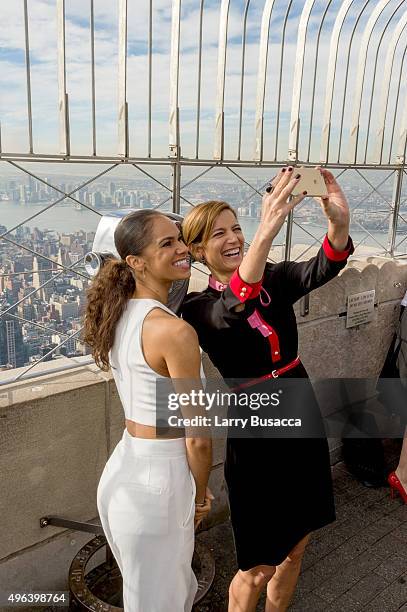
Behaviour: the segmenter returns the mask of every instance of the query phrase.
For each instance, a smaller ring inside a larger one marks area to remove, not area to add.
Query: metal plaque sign
[[[375,289],[347,296],[347,309],[346,328],[350,328],[356,326],[367,323],[373,320],[374,313]]]

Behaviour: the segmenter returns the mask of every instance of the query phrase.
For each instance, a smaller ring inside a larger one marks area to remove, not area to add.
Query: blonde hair
[[[202,203],[193,207],[186,216],[182,224],[182,233],[185,244],[189,247],[196,245],[205,245],[208,241],[213,230],[213,227],[218,216],[223,210],[230,210],[237,219],[235,210],[226,202],[213,200]]]

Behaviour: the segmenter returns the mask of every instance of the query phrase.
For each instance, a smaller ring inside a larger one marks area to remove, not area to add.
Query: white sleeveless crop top
[[[152,299],[129,299],[127,306],[117,324],[113,346],[109,352],[109,360],[112,367],[112,372],[126,418],[145,425],[156,426],[156,380],[168,378],[154,371],[147,363],[144,357],[141,343],[143,322],[150,311],[159,307],[175,317],[178,316],[159,301]],[[202,376],[202,363],[201,365],[201,378]]]

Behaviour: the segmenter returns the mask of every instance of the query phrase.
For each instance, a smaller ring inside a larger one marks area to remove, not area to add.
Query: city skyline
[[[0,247],[0,368],[28,366],[48,354],[46,360],[69,356],[87,355],[90,351],[81,341],[79,331],[81,327],[88,281],[84,276],[84,269],[77,263],[90,251],[100,215],[86,210],[59,231],[51,226],[46,229],[37,227],[42,213],[28,224],[20,225],[12,234],[13,244],[3,240]],[[163,195],[156,192],[152,179],[139,179],[130,176],[126,178],[103,177],[74,195],[89,206],[103,215],[118,208],[150,208],[158,204]],[[261,199],[252,189],[236,180],[228,183],[207,180],[198,185],[192,184],[188,189],[188,198],[192,203],[216,197],[220,190],[236,210],[247,239],[251,239],[259,219]],[[34,212],[36,207],[52,201],[58,193],[28,175],[24,183],[3,178],[0,182],[0,210],[8,209],[11,223],[20,209],[26,217],[26,210],[31,206]],[[387,229],[384,225],[389,210],[377,208],[378,195],[363,196],[363,183],[355,184],[344,184],[353,212],[352,233],[357,237],[361,225],[385,243]],[[306,199],[295,216],[294,243],[307,245],[313,242],[307,234],[320,232],[326,223],[322,212],[312,199]],[[84,229],[76,226],[83,218],[83,214],[90,215],[93,229]],[[382,195],[391,198],[392,182],[381,186]],[[75,188],[75,184],[67,184],[63,175],[57,184],[68,191]],[[11,224],[6,223],[3,211],[0,235],[8,231]],[[81,209],[80,204],[65,200],[68,208]],[[258,176],[253,186],[262,189],[262,178]],[[181,203],[181,215],[189,210],[189,204]],[[407,224],[401,225],[402,237],[407,234]],[[80,273],[70,272],[60,266],[71,267]],[[51,353],[62,341],[64,346]],[[407,203],[401,212],[407,214]],[[169,199],[167,210],[173,204]],[[25,251],[19,244],[30,249]],[[361,198],[362,204],[355,205]]]
[[[0,299],[0,367],[43,358],[52,346],[66,339],[62,354],[87,354],[77,337],[87,282],[78,263],[90,246],[100,215],[116,209],[149,208],[169,209],[173,203],[174,172],[180,172],[180,213],[185,214],[191,205],[210,199],[225,199],[235,208],[249,243],[256,229],[260,212],[261,192],[277,170],[260,164],[280,166],[290,160],[323,160],[336,168],[352,209],[352,233],[364,249],[386,254],[390,224],[397,239],[390,252],[406,255],[407,182],[403,178],[405,158],[400,152],[403,142],[407,94],[402,43],[407,35],[407,19],[398,0],[391,0],[384,6],[363,0],[322,2],[246,0],[207,0],[199,7],[196,1],[142,0],[136,2],[29,0],[0,5],[0,162]],[[326,222],[318,205],[308,199],[295,210],[290,243],[309,257],[310,244],[319,242]],[[283,258],[286,238],[281,231],[273,257]],[[356,163],[377,165],[375,170],[349,170]],[[205,168],[205,161],[218,160],[222,167]],[[335,57],[335,28],[342,14]],[[400,207],[392,223],[395,193]],[[12,318],[12,304],[21,300],[15,311],[21,319]],[[173,128],[179,117],[179,142]],[[77,274],[63,270],[59,264],[76,269]],[[230,161],[248,162],[234,169]],[[176,46],[179,5],[179,51]],[[376,148],[383,134],[383,150]],[[88,164],[81,163],[81,156],[88,156]],[[181,149],[169,149],[177,141]],[[101,155],[111,160],[102,164]]]

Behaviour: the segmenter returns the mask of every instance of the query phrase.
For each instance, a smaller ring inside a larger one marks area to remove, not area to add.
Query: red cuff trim
[[[330,243],[327,235],[326,235],[322,245],[324,251],[327,258],[333,261],[343,261],[347,259],[354,251],[353,243],[351,238],[349,236],[347,245],[344,251],[338,251],[333,248]]]
[[[259,295],[262,286],[263,278],[256,283],[250,283],[244,282],[240,277],[239,272],[237,269],[233,274],[230,280],[229,285],[233,293],[239,300],[242,303],[249,299],[253,299]]]

